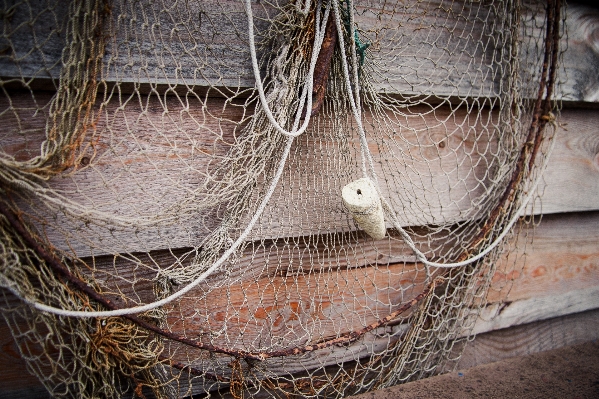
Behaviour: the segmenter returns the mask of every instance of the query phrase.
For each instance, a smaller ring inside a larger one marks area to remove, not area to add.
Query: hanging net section
[[[54,397],[107,398],[134,397],[343,397],[433,375],[453,368],[485,301],[501,255],[508,252],[550,153],[556,112],[553,97],[562,31],[561,1],[385,1],[319,0],[91,1],[24,0],[6,2],[0,12],[0,277],[2,314],[28,366]]]

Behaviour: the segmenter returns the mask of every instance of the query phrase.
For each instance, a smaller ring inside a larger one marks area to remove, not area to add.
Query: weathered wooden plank
[[[308,370],[313,370],[324,367],[336,365],[340,366],[347,365],[376,353],[382,353],[404,336],[408,329],[406,325],[394,325],[375,329],[357,343],[345,346],[340,345],[334,348],[329,348],[306,353],[301,356],[283,357],[267,359],[259,363],[271,372],[280,375],[303,374]],[[173,357],[173,359],[200,369],[204,367],[209,370],[214,370],[219,375],[231,376],[231,370],[228,364],[236,359],[232,356],[220,355],[209,356],[206,352],[200,352],[176,343],[170,343],[167,350]],[[193,392],[197,393],[202,388],[193,386]],[[220,361],[218,366],[214,361],[215,357]],[[256,375],[260,375],[260,371],[256,369]]]
[[[482,114],[489,120],[474,120],[458,111],[453,118],[444,109],[438,109],[433,116],[423,116],[388,118],[393,123],[397,123],[402,139],[418,144],[418,148],[404,147],[389,142],[379,146],[375,137],[370,146],[375,162],[375,169],[379,178],[386,180],[381,185],[382,194],[400,211],[398,218],[403,226],[428,225],[439,223],[455,223],[475,217],[482,205],[475,205],[483,198],[489,177],[485,174],[492,168],[490,157],[480,152],[492,153],[497,149],[486,126],[493,120],[493,115]],[[564,110],[559,120],[562,125],[557,130],[556,144],[543,179],[538,188],[540,195],[534,208],[528,210],[529,214],[545,214],[599,209],[599,131],[596,127],[599,122],[599,113],[593,110]],[[346,209],[337,201],[343,182],[331,182],[338,185],[330,187],[323,183],[323,179],[314,176],[339,174],[332,166],[327,169],[314,169],[327,154],[313,149],[325,148],[334,151],[338,143],[330,139],[324,140],[308,136],[299,139],[297,148],[290,160],[290,171],[284,176],[274,196],[274,201],[295,196],[304,200],[305,214],[293,214],[291,209],[282,206],[266,208],[264,219],[256,229],[260,237],[275,233],[290,236],[303,235],[308,231],[321,232],[347,229]],[[367,134],[377,137],[378,126],[369,113],[365,115]],[[318,193],[316,199],[311,196],[311,192]],[[359,146],[354,140],[354,149]]]
[[[55,90],[58,86],[56,80],[60,75],[62,64],[61,56],[65,46],[66,29],[69,6],[69,2],[46,0],[35,0],[20,2],[11,2],[3,5],[0,27],[0,78],[3,86],[11,86],[16,87],[23,86],[20,80],[31,87],[42,87],[46,89]]]
[[[555,349],[566,346],[579,344],[599,339],[599,309],[589,310],[589,311],[571,314],[484,333],[477,335],[473,341],[467,344],[456,368],[464,369],[505,359]]]
[[[544,214],[580,211],[587,211],[599,209],[597,201],[599,197],[599,143],[599,112],[595,110],[571,109],[564,109],[559,118],[559,122],[562,126],[557,129],[557,138],[555,147],[539,188],[540,198],[540,207],[538,201],[534,214]]]
[[[498,270],[503,271],[495,276],[489,295],[490,304],[483,310],[481,318],[476,322],[474,332],[478,333],[592,309],[599,308],[599,251],[597,240],[599,217],[598,212],[572,215],[556,215],[541,223],[535,230],[535,240],[531,245],[517,247],[522,252],[526,251],[526,258],[517,252],[500,260]],[[236,328],[244,331],[245,345],[266,340],[257,340],[250,330],[255,329],[261,330],[263,325],[274,326],[279,335],[294,329],[294,321],[304,333],[309,330],[307,325],[301,325],[301,304],[309,305],[303,317],[313,312],[315,306],[320,309],[318,304],[307,297],[318,291],[317,297],[327,302],[323,309],[341,305],[325,294],[331,290],[341,290],[351,296],[358,292],[364,293],[357,298],[359,318],[358,324],[345,326],[355,328],[377,320],[382,314],[373,313],[371,309],[385,309],[390,303],[374,305],[362,301],[372,301],[382,297],[391,299],[387,291],[378,292],[371,284],[364,284],[359,281],[384,282],[384,287],[402,287],[401,280],[411,284],[425,276],[422,270],[418,273],[407,265],[390,264],[387,268],[382,265],[363,268],[337,271],[324,268],[317,275],[274,277],[261,277],[251,272],[252,268],[246,267],[250,278],[218,292],[221,296],[215,295],[206,300],[203,306],[213,306],[217,312],[231,304],[240,317],[230,317],[228,321],[241,323]],[[201,332],[193,329],[210,325],[210,312],[198,323],[192,323],[191,330],[187,323],[199,314],[197,303],[189,299],[177,305],[181,310],[179,321],[173,320],[169,324],[176,330],[195,335]],[[278,304],[277,298],[296,298],[298,312]],[[323,336],[327,336],[326,323],[320,326]],[[400,303],[406,302],[405,293],[401,292],[402,296]],[[524,231],[521,236],[531,235],[532,231]],[[543,273],[539,272],[538,264],[543,264]],[[343,294],[337,294],[340,300],[345,300]],[[337,319],[344,319],[339,315],[330,315]],[[510,284],[506,284],[506,278],[510,279]],[[393,291],[397,296],[401,291]],[[524,269],[521,275],[515,274]],[[219,320],[218,327],[224,322]],[[506,264],[512,267],[505,269]],[[418,289],[410,292],[417,293]]]
[[[512,302],[498,303],[491,304],[483,309],[474,327],[472,333],[477,334],[546,319],[552,318],[599,308],[599,286],[594,286],[586,289],[569,291],[563,294],[533,297]]]
[[[107,212],[114,217],[137,218],[152,217],[165,211],[167,207],[189,199],[205,181],[206,172],[225,155],[233,142],[244,117],[244,112],[233,105],[224,109],[222,100],[217,100],[209,110],[199,100],[190,107],[183,98],[169,97],[164,105],[159,98],[149,99],[148,103],[142,104],[132,99],[119,111],[120,101],[112,102],[100,113],[96,133],[90,140],[91,145],[84,145],[83,162],[49,183],[50,187],[69,200],[99,212]],[[94,225],[88,225],[62,214],[46,232],[51,242],[61,248],[70,248],[81,254],[94,254],[151,250],[168,247],[177,248],[195,246],[213,228],[216,218],[196,216],[183,220],[176,215],[169,221],[156,224],[148,229],[125,228],[112,234],[108,229]],[[14,159],[21,160],[38,155],[46,123],[43,112],[37,112],[29,94],[21,96],[13,95],[10,99],[12,105],[0,118],[10,126],[2,135],[2,150],[14,154]],[[44,212],[37,200],[28,206],[32,213]],[[34,100],[43,106],[49,99],[48,95],[38,94]],[[196,200],[199,205],[203,199],[196,196]],[[176,112],[166,114],[166,108]]]
[[[429,1],[415,5],[391,4],[383,1],[371,0],[367,4],[357,3],[356,23],[365,37],[372,42],[367,58],[377,70],[373,84],[377,90],[391,94],[475,97],[496,97],[496,85],[503,74],[493,73],[491,67],[496,60],[492,56],[495,46],[506,46],[505,42],[497,40],[499,27],[491,10],[480,3]],[[117,7],[112,11],[115,16],[121,11],[131,19],[121,18],[115,25],[117,33],[110,44],[109,54],[114,54],[107,67],[107,78],[112,81],[149,81],[170,87],[175,83],[185,82],[189,86],[214,85],[232,87],[254,87],[254,81],[249,62],[246,33],[247,20],[242,3],[237,1],[194,4],[170,8],[167,12],[140,12],[142,5]],[[598,10],[572,3],[568,9],[567,29],[576,39],[569,42],[565,37],[560,44],[570,52],[564,58],[564,71],[573,71],[561,77],[560,98],[571,101],[596,101],[599,84],[595,79],[589,80],[599,56],[594,50],[596,38],[591,33],[599,20]],[[277,14],[267,3],[252,4],[259,31],[267,28],[262,19]],[[531,20],[524,34],[539,35],[542,28],[536,18],[526,17]],[[523,53],[536,54],[539,43],[525,39]],[[163,43],[152,43],[151,39],[160,36]],[[131,50],[124,50],[131,43],[138,44]],[[476,40],[480,40],[486,45],[477,45]],[[461,19],[460,13],[470,16]]]
[[[587,212],[583,213],[544,215],[538,228],[525,230],[514,244],[514,251],[499,260],[487,298],[489,302],[498,304],[563,294],[599,286],[599,212]],[[532,234],[532,242],[527,242]]]
[[[88,147],[88,165],[49,182],[49,186],[70,200],[99,212],[133,218],[156,214],[190,199],[201,205],[203,197],[195,195],[210,167],[218,163],[233,142],[244,122],[243,108],[216,100],[205,103],[196,98],[186,99],[168,97],[165,102],[152,96],[144,107],[135,102],[109,102],[97,122],[93,146]],[[402,143],[388,142],[386,155],[377,162],[378,174],[396,183],[397,187],[390,190],[383,184],[383,191],[388,198],[404,200],[403,212],[399,216],[403,225],[420,225],[442,221],[448,223],[472,216],[471,205],[485,193],[485,180],[490,163],[477,149],[491,149],[495,144],[487,142],[492,135],[484,118],[476,118],[459,109],[451,118],[449,109],[439,109],[429,116],[423,115],[416,109],[393,120],[406,142],[422,144],[421,149],[402,148]],[[354,227],[338,196],[343,184],[359,173],[358,165],[346,156],[339,155],[337,162],[324,162],[327,170],[314,170],[314,162],[329,159],[325,149],[334,153],[352,152],[357,155],[359,144],[354,132],[348,132],[348,138],[332,138],[325,130],[314,131],[299,139],[293,149],[293,156],[269,207],[256,228],[255,238],[298,236],[316,232],[346,231]],[[60,216],[54,226],[45,226],[45,231],[54,246],[75,250],[80,255],[148,251],[153,249],[195,247],[215,224],[216,218],[198,207],[200,214],[186,220],[172,220],[146,228],[106,228]],[[43,118],[17,117],[18,112],[6,112],[4,120],[8,126],[1,146],[22,159],[41,143]],[[277,201],[294,190],[306,212],[289,213],[295,209]],[[34,112],[33,106],[19,104],[20,98],[14,95],[10,110]],[[323,175],[347,175],[347,181],[334,180],[331,188],[328,179],[316,178]],[[368,122],[368,133],[374,133],[377,124]],[[372,151],[377,158],[379,147],[373,142]],[[24,95],[25,104],[31,99]],[[401,164],[401,170],[393,169]]]
[[[373,267],[328,271],[316,273],[260,278],[253,280],[244,280],[205,293],[205,287],[192,291],[189,296],[176,303],[167,306],[169,328],[187,336],[200,337],[210,337],[209,332],[226,331],[226,335],[209,339],[216,345],[240,347],[249,350],[260,350],[265,348],[282,349],[289,345],[302,345],[306,339],[317,340],[332,338],[339,332],[360,329],[392,312],[424,290],[426,274],[422,267],[416,268],[411,265],[396,264],[385,267]],[[282,348],[276,337],[285,337],[286,344]]]
[[[202,205],[203,198],[196,193],[205,180],[204,174],[225,155],[247,120],[241,105],[225,103],[217,99],[204,100],[169,96],[164,100],[152,95],[143,105],[134,97],[111,101],[101,110],[93,139],[95,145],[87,147],[85,160],[90,162],[51,180],[48,185],[75,203],[111,215],[135,218],[159,213],[184,201],[192,207]],[[490,160],[480,153],[492,150],[490,127],[484,118],[476,118],[459,109],[449,118],[449,108],[442,107],[429,114],[418,114],[418,109],[392,120],[405,142],[418,144],[418,150],[388,140],[382,144],[388,153],[379,159],[380,144],[372,142],[378,176],[385,179],[382,192],[393,202],[401,204],[400,222],[407,226],[457,222],[472,217],[471,205],[483,199]],[[325,130],[313,131],[298,139],[281,182],[268,208],[255,229],[254,238],[283,237],[351,230],[355,228],[340,199],[342,185],[359,176],[359,166],[345,156],[329,161],[329,152],[359,154],[357,138],[348,132],[349,139],[330,136],[322,120],[314,124]],[[541,187],[543,207],[536,207],[534,211],[546,213],[599,209],[599,130],[599,114],[592,110],[564,110],[560,119],[566,129],[558,128],[557,143]],[[46,226],[45,234],[56,247],[73,249],[79,256],[108,253],[144,252],[166,248],[183,248],[197,246],[218,220],[207,211],[198,210],[192,218],[166,221],[146,228],[107,228],[60,216],[55,226]],[[4,128],[0,136],[0,148],[18,160],[26,160],[38,154],[48,116],[49,93],[34,95],[23,94],[1,99],[3,112],[0,116]],[[287,198],[297,198],[296,206],[304,206],[304,213],[286,205]],[[334,180],[331,187],[326,175],[347,175],[346,181]],[[377,124],[366,123],[367,132],[376,136]],[[44,213],[35,201],[30,210]],[[314,170],[316,163],[326,165],[324,170]],[[495,114],[485,111],[491,121]]]
[[[502,73],[492,73],[499,66],[491,54],[496,46],[505,46],[505,42],[497,39],[502,28],[484,2],[453,2],[449,4],[436,0],[410,5],[393,5],[382,1],[372,0],[367,3],[358,2],[356,20],[365,41],[371,42],[366,59],[377,71],[372,82],[377,90],[396,95],[432,95],[442,97],[495,97]],[[109,82],[121,82],[123,90],[130,90],[140,83],[156,88],[181,91],[188,87],[204,93],[207,86],[216,86],[210,93],[216,95],[253,87],[254,83],[247,44],[247,19],[241,1],[214,1],[198,3],[178,3],[159,11],[163,4],[113,3],[107,27],[110,32],[103,76]],[[33,10],[45,10],[34,18],[27,4],[16,7],[10,27],[16,26],[9,39],[3,39],[3,52],[0,56],[0,76],[22,78],[33,84],[32,79],[58,79],[60,72],[60,59],[64,45],[67,5],[61,2],[51,7],[43,0],[38,0],[29,7]],[[567,49],[558,97],[567,101],[599,101],[599,84],[594,67],[599,59],[594,31],[599,19],[599,12],[594,8],[574,3],[568,5],[567,36],[560,45]],[[276,12],[268,3],[252,2],[258,33],[266,28],[265,18],[272,18]],[[525,40],[523,53],[537,54],[537,43]],[[533,18],[527,33],[537,35],[541,29],[540,22]]]
[[[376,268],[402,263],[415,264],[416,257],[405,243],[395,233],[392,240],[372,240],[363,234],[350,233],[325,235],[314,237],[293,237],[278,240],[252,243],[237,256],[234,264],[227,264],[206,279],[206,290],[222,282],[225,276],[228,282],[255,280],[277,276],[293,278],[303,274],[362,268]],[[176,283],[184,279],[176,277],[179,272],[190,267],[202,250],[192,248],[184,248],[174,250],[153,251],[149,253],[120,254],[115,256],[108,255],[82,259],[93,272],[93,277],[107,286],[127,292],[132,292],[132,288],[126,286],[132,284],[137,295],[145,291],[149,300],[153,294],[151,284],[161,275],[168,276],[164,269],[171,269],[172,280]],[[418,245],[425,246],[427,242],[417,238],[413,241]],[[414,272],[418,270],[423,271],[422,267],[415,268],[412,264],[409,269]],[[443,247],[439,247],[438,251],[443,252]],[[158,270],[163,270],[163,274],[159,274]],[[116,272],[120,277],[114,278]]]
[[[398,221],[404,226],[419,226],[433,224],[450,224],[482,214],[488,205],[486,199],[491,196],[487,192],[495,165],[491,154],[497,151],[499,131],[494,129],[496,113],[483,110],[481,119],[467,113],[460,108],[452,114],[448,108],[439,108],[427,117],[428,109],[417,107],[402,114],[382,113],[375,118],[369,113],[364,115],[366,135],[370,137],[369,148],[374,160],[374,168],[380,182],[381,193],[396,208]],[[285,172],[273,196],[271,205],[266,209],[256,230],[257,237],[297,236],[307,234],[356,229],[339,196],[344,185],[361,177],[359,139],[356,130],[349,130],[346,137],[336,137],[329,134],[335,129],[327,120],[314,122],[320,129],[297,139]]]
[[[490,331],[582,311],[599,308],[599,247],[597,243],[599,239],[599,212],[587,212],[544,216],[539,227],[524,229],[513,245],[515,249],[500,259],[487,296],[488,303],[482,312],[474,327],[474,334]],[[530,236],[534,237],[530,243]]]
[[[567,41],[563,39],[560,44],[566,51],[563,56],[563,69],[560,73],[561,87],[562,99],[569,101],[595,102],[599,102],[599,74],[597,70],[599,63],[599,9],[596,3],[590,2],[584,2],[587,4],[579,4],[569,1],[566,12]]]

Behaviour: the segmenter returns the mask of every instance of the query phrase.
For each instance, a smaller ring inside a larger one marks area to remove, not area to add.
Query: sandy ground
[[[417,399],[424,398],[457,398],[530,398],[599,399],[599,341],[587,343],[505,360],[405,384],[374,392],[353,397],[353,399],[372,399],[395,398]]]

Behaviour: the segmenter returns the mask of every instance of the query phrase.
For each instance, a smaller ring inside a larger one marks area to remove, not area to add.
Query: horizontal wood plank
[[[595,309],[584,312],[570,314],[554,318],[493,331],[477,335],[473,341],[468,343],[456,367],[460,369],[465,369],[479,365],[498,361],[504,359],[531,354],[592,341],[599,339],[599,310]]]
[[[585,212],[583,213],[544,215],[538,228],[524,230],[513,245],[514,250],[499,260],[487,298],[490,303],[500,304],[564,294],[599,286],[599,212]]]
[[[545,214],[580,211],[589,211],[599,209],[596,202],[599,197],[599,179],[597,175],[599,171],[599,110],[564,109],[559,117],[558,122],[562,125],[557,129],[556,144],[539,188],[539,198],[535,204],[537,209],[527,213]]]
[[[197,194],[211,168],[218,164],[227,152],[245,121],[242,106],[227,105],[220,99],[205,103],[197,99],[167,98],[166,103],[153,96],[142,109],[137,102],[110,102],[102,112],[96,125],[95,144],[86,148],[89,165],[72,170],[49,182],[49,186],[80,206],[118,217],[141,218],[155,215],[186,202],[194,213],[183,220],[176,215],[165,222],[157,223],[150,227],[110,228],[85,223],[60,214],[54,222],[43,229],[54,246],[75,251],[80,256],[108,253],[144,252],[159,249],[197,246],[217,222],[212,209],[202,210],[203,195]],[[404,148],[400,140],[389,141],[377,165],[377,174],[391,183],[382,185],[383,194],[394,203],[401,202],[402,211],[398,216],[402,225],[423,225],[442,222],[453,223],[473,216],[472,205],[479,202],[478,208],[485,206],[487,169],[492,163],[479,151],[492,152],[495,145],[490,141],[496,133],[492,125],[494,113],[486,112],[488,120],[472,117],[462,109],[451,115],[449,107],[432,111],[418,108],[397,117],[386,116],[386,122],[396,123],[404,141],[411,144]],[[356,132],[347,132],[348,138],[330,137],[323,120],[314,123],[325,131],[312,131],[296,141],[284,175],[268,207],[255,229],[253,239],[298,236],[356,229],[339,196],[342,186],[360,174],[358,165],[343,153],[360,154]],[[11,112],[4,115],[9,127],[2,143],[3,149],[21,160],[41,145],[44,121],[42,117],[26,119],[27,112],[36,113],[28,95],[12,98]],[[378,125],[367,118],[367,131],[373,134]],[[373,141],[371,151],[378,160],[381,147]],[[34,198],[30,210],[37,212],[40,204]],[[285,198],[297,198],[297,204],[290,207]],[[338,158],[336,162],[327,161],[328,157]],[[38,96],[37,101],[43,103],[43,96]],[[325,169],[314,169],[320,163]],[[176,213],[186,215],[181,209]]]
[[[167,97],[165,101],[152,95],[143,106],[133,98],[110,102],[101,110],[91,146],[84,146],[82,157],[88,164],[80,165],[49,181],[48,186],[79,206],[120,218],[149,218],[184,204],[188,209],[175,212],[174,217],[145,227],[104,227],[59,213],[58,218],[42,229],[54,246],[72,251],[81,256],[135,252],[199,246],[202,240],[218,223],[215,207],[204,209],[201,189],[206,174],[222,160],[248,119],[240,104],[226,104],[218,98],[205,102],[197,98]],[[440,107],[431,113],[420,114],[420,107],[397,117],[386,115],[386,121],[395,123],[403,141],[371,142],[377,173],[384,182],[381,186],[383,193],[401,211],[397,216],[403,226],[456,223],[474,217],[485,205],[491,160],[484,154],[493,153],[493,112],[482,110],[488,119],[474,117],[459,108],[451,118],[449,108]],[[281,182],[264,214],[255,228],[252,239],[301,236],[355,230],[356,226],[342,204],[339,194],[343,185],[360,175],[359,165],[343,156],[329,162],[330,153],[341,154],[348,151],[359,157],[359,144],[354,132],[348,132],[348,140],[331,137],[320,119],[314,122],[324,131],[311,131],[297,140]],[[541,185],[542,207],[536,206],[531,213],[552,213],[599,209],[599,113],[593,110],[564,110],[559,120],[563,127],[558,129],[556,146]],[[24,94],[0,99],[0,104],[6,111],[0,117],[5,128],[0,135],[0,148],[19,162],[37,156],[44,136],[50,94]],[[32,198],[27,209],[43,218],[48,217],[38,200]],[[377,123],[370,123],[371,116],[365,115],[367,134],[377,135]],[[296,198],[294,206],[287,205],[289,198]],[[323,165],[323,169],[314,169],[316,164]],[[413,143],[403,148],[401,142]],[[340,176],[332,180],[324,176]]]
[[[484,308],[475,324],[472,334],[477,334],[509,327],[552,318],[599,308],[599,286],[594,286],[586,289],[570,291],[562,294],[554,295],[541,296],[510,302],[491,304]]]
[[[277,277],[268,277],[251,280],[244,280],[205,293],[205,287],[190,292],[190,296],[167,306],[169,328],[183,335],[206,339],[218,346],[229,346],[256,351],[268,348],[274,350],[332,338],[339,332],[351,331],[363,328],[392,312],[424,290],[426,274],[422,267],[416,268],[411,265],[395,264],[383,268],[371,267]],[[227,332],[219,337],[211,337],[210,334],[219,331]],[[284,338],[284,347],[277,341],[277,337]]]
[[[560,43],[561,48],[566,50],[563,56],[562,70],[560,74],[561,87],[557,89],[563,93],[561,98],[568,101],[595,103],[599,102],[599,76],[595,67],[599,62],[599,9],[596,4],[591,5],[592,1],[585,4],[580,4],[576,2],[569,2],[566,11],[566,20],[567,40],[562,39]]]
[[[356,23],[364,41],[373,43],[367,51],[366,65],[375,69],[373,84],[376,90],[393,95],[486,98],[495,97],[502,74],[493,70],[500,68],[492,53],[496,46],[506,46],[506,41],[495,41],[503,34],[494,31],[501,28],[483,2],[454,2],[450,4],[437,0],[419,3],[415,6],[392,5],[387,2],[372,0],[357,3]],[[106,28],[109,33],[103,77],[108,82],[119,82],[123,91],[139,89],[141,84],[173,92],[191,88],[204,94],[211,85],[210,95],[232,94],[254,86],[247,41],[247,21],[242,2],[233,0],[221,1],[210,0],[200,3],[179,3],[161,12],[155,7],[137,3],[113,4]],[[30,88],[39,80],[48,80],[47,87],[56,87],[66,32],[68,5],[60,2],[50,7],[40,0],[31,4],[20,5],[14,12],[10,39],[3,39],[0,57],[0,75],[9,83],[13,78],[25,80]],[[568,35],[562,39],[561,46],[568,51],[564,54],[558,97],[566,101],[599,102],[599,81],[594,70],[599,58],[595,28],[599,19],[599,11],[595,8],[573,3],[568,5],[566,24]],[[539,42],[527,40],[526,35],[539,35],[542,31],[541,22],[529,16],[523,44],[523,54],[538,54]],[[275,17],[276,12],[268,3],[252,2],[258,32],[264,31],[267,26],[263,19]],[[35,15],[35,10],[43,10],[30,27],[30,14]]]

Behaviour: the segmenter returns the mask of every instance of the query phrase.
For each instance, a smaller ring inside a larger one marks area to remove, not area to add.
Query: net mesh
[[[0,16],[0,100],[1,284],[4,297],[2,313],[29,368],[55,397],[183,397],[193,395],[245,397],[342,397],[428,376],[453,367],[467,339],[496,272],[500,255],[510,250],[513,226],[535,188],[553,138],[553,96],[561,31],[560,2],[480,1],[203,1],[5,1]],[[343,204],[342,188],[361,178],[369,179],[384,220],[365,213],[374,225],[383,223],[385,236],[372,238],[360,218]],[[77,311],[117,311],[151,304],[146,308],[90,317]]]

